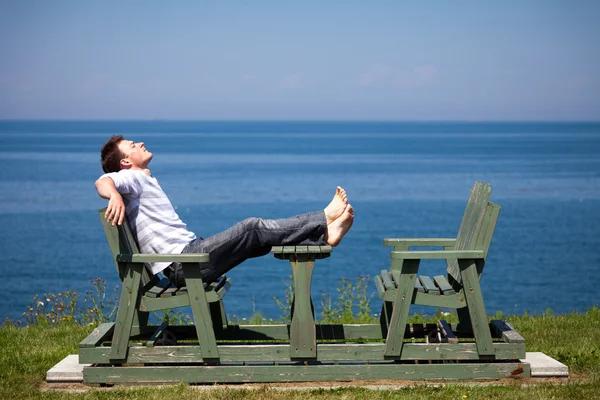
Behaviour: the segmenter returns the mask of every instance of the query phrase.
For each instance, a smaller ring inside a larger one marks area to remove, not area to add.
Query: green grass
[[[536,316],[505,316],[525,338],[528,351],[540,351],[568,365],[572,377],[566,382],[533,384],[527,380],[510,380],[501,386],[471,386],[464,383],[452,383],[437,387],[419,385],[397,390],[369,391],[361,388],[325,389],[313,391],[281,391],[265,386],[247,390],[223,388],[207,391],[185,385],[156,388],[149,387],[133,388],[94,389],[84,393],[70,393],[42,390],[46,371],[68,354],[76,354],[78,342],[94,329],[92,325],[84,326],[67,323],[51,327],[43,324],[18,328],[9,324],[0,328],[0,399],[59,398],[84,398],[105,399],[136,398],[160,399],[171,398],[182,399],[193,398],[228,399],[233,398],[276,399],[298,399],[302,398],[327,399],[381,399],[396,398],[429,399],[475,399],[483,398],[498,399],[539,399],[554,398],[559,399],[600,398],[600,309],[595,307],[583,314],[555,315],[548,313]],[[413,321],[423,318],[413,317]]]

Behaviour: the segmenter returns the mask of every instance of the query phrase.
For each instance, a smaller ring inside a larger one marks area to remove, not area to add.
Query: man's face
[[[125,156],[121,161],[122,166],[125,165],[130,168],[137,169],[143,169],[147,167],[153,157],[152,153],[148,151],[145,147],[143,142],[135,142],[128,140],[122,140],[118,145],[118,147]]]

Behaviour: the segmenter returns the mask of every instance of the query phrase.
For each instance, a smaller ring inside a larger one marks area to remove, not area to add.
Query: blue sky
[[[600,120],[600,1],[372,1],[221,1],[27,1],[0,0],[0,119],[302,119],[471,120]]]

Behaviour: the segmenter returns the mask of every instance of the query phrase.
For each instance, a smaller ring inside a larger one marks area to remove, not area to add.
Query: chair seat
[[[414,288],[418,293],[437,296],[452,295],[456,293],[445,276],[439,275],[432,278],[428,276],[417,276]],[[379,296],[383,299],[392,295],[398,287],[398,283],[400,280],[400,272],[396,271],[382,270],[380,275],[375,276],[375,282]]]
[[[144,297],[153,299],[158,298],[168,298],[174,296],[187,296],[188,292],[186,287],[177,288],[168,278],[164,277],[153,286],[143,293]],[[227,292],[231,285],[230,279],[223,275],[215,282],[208,284],[204,284],[208,302],[217,301],[223,297]]]

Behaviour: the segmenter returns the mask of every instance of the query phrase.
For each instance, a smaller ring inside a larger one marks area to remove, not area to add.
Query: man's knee
[[[258,229],[264,221],[261,218],[251,217],[243,220],[242,223],[243,227],[248,231]]]

